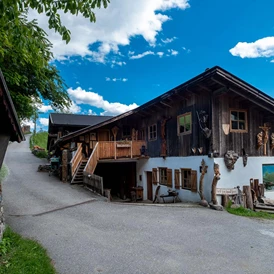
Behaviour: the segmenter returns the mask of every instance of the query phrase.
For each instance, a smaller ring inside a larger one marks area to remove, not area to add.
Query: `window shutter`
[[[179,177],[180,171],[177,169],[175,169],[175,187],[176,189],[180,189],[180,175]]]
[[[167,186],[172,188],[172,169],[167,169]]]
[[[153,168],[152,171],[152,182],[153,184],[157,184],[158,183],[157,176],[157,168]]]
[[[191,170],[191,191],[193,192],[197,192],[197,171],[195,170]]]

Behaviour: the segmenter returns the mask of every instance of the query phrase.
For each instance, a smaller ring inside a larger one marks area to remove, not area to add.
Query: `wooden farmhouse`
[[[17,115],[5,81],[2,73],[0,69],[0,115],[1,119],[0,136],[0,168],[1,168],[9,141],[15,141],[20,142],[25,140],[24,136],[21,130]]]
[[[133,110],[58,138],[52,146],[56,154],[73,154],[67,164],[67,156],[63,157],[63,179],[83,181],[83,177],[96,175],[103,178],[103,187],[111,190],[111,194],[124,198],[130,197],[131,191],[134,187],[142,187],[144,200],[152,200],[157,187],[159,194],[165,194],[170,189],[177,190],[180,200],[196,202],[200,201],[199,190],[199,183],[201,178],[202,164],[207,166],[207,172],[203,174],[204,194],[206,200],[211,201],[211,187],[214,174],[214,163],[219,165],[220,177],[217,188],[228,189],[249,184],[250,178],[256,178],[262,181],[262,166],[274,164],[273,150],[274,146],[274,99],[230,73],[217,66],[203,72],[199,75]]]
[[[50,113],[49,115],[48,138],[47,146],[47,150],[51,151],[54,144],[57,140],[58,139],[65,135],[69,134],[69,133],[77,131],[88,126],[92,126],[105,121],[113,117],[111,116],[105,116],[83,115],[71,114],[59,113]]]

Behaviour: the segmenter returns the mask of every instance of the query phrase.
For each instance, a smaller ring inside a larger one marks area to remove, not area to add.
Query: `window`
[[[178,134],[178,135],[183,134],[187,134],[191,133],[191,123],[192,125],[191,113],[186,113],[177,117]]]
[[[247,112],[243,110],[231,110],[230,113],[230,131],[233,132],[247,132]]]
[[[167,185],[167,168],[159,168],[159,175],[160,173],[159,179],[160,179],[159,183],[163,185]]]
[[[190,191],[194,192],[197,192],[197,171],[195,170],[182,168],[181,171],[181,185],[182,189],[192,190]]]
[[[157,128],[156,124],[152,124],[154,125],[149,126],[148,131],[149,136],[149,140],[156,140],[157,138]]]
[[[123,137],[127,137],[131,136],[130,127],[131,126],[123,126]]]
[[[171,188],[172,186],[172,169],[164,168],[159,168],[159,183],[162,185],[164,185]]]
[[[187,189],[191,189],[191,169],[181,169],[181,172],[182,188]]]

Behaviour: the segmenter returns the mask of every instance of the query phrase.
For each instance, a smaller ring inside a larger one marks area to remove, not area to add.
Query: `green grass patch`
[[[39,132],[30,137],[30,148],[35,156],[39,157],[40,158],[47,158],[48,154],[47,151],[46,147],[47,149],[48,132]],[[33,150],[34,145],[35,146],[38,146],[43,149],[45,150]]]
[[[244,208],[245,207],[233,208],[232,208],[228,206],[226,209],[229,213],[240,216],[255,218],[272,219],[274,220],[274,214],[263,212],[256,212],[252,210]]]
[[[8,173],[8,169],[6,165],[4,164],[3,164],[0,170],[0,183],[2,181],[7,177]]]
[[[40,147],[46,150],[47,148],[48,132],[40,132],[36,133],[37,134],[31,136],[30,141],[31,148],[35,145]]]
[[[9,228],[7,228],[4,233],[3,241],[0,244],[0,274],[55,274],[57,273],[52,264],[50,259],[47,254],[46,250],[39,244],[35,241],[23,238],[18,234],[14,232]]]

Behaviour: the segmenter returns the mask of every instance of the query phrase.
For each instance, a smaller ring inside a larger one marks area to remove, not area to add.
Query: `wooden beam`
[[[160,103],[170,108],[172,108],[172,106],[162,101],[160,101]]]
[[[212,92],[212,90],[205,86],[201,84],[197,84],[197,86],[209,92]]]

